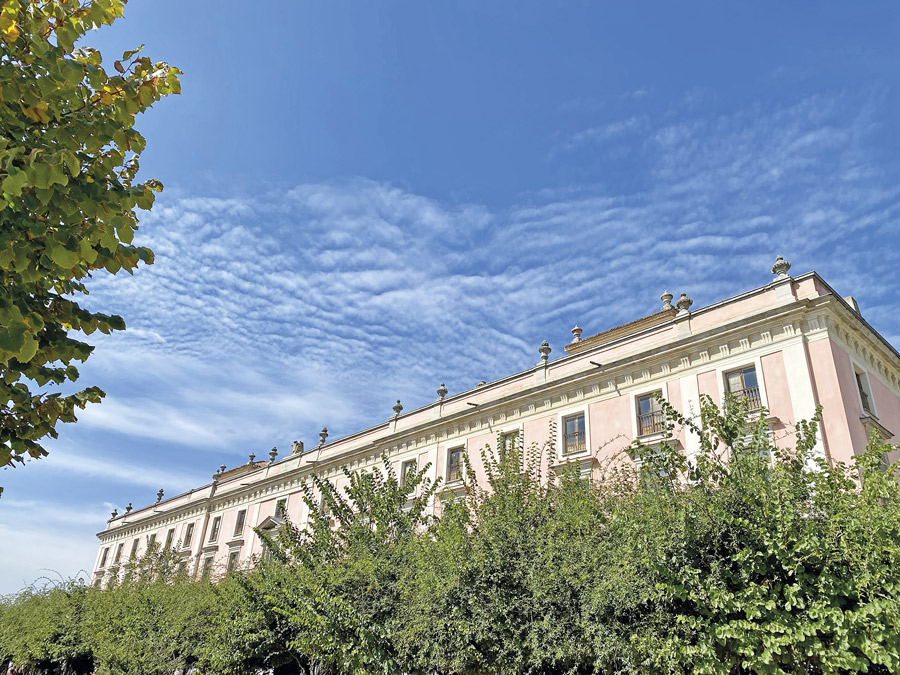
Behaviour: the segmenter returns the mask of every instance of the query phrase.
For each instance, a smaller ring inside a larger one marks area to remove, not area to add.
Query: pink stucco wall
[[[627,396],[620,396],[594,403],[589,406],[591,441],[591,451],[601,463],[607,461],[629,445],[633,439],[633,431],[632,422],[633,414],[631,399]]]
[[[783,352],[778,351],[761,357],[762,378],[767,400],[769,413],[778,420],[772,424],[776,446],[789,447],[794,447],[796,436],[791,433],[787,433],[789,427],[795,420],[789,385],[787,379]]]
[[[880,423],[894,436],[888,441],[895,445],[900,444],[900,398],[887,387],[881,381],[874,373],[868,372],[868,378],[876,412]],[[900,461],[900,448],[889,454],[890,461]]]
[[[830,340],[826,339],[809,343],[810,364],[815,378],[819,401],[823,408],[823,427],[829,453],[832,461],[850,463],[861,440],[864,447],[864,434],[858,421],[859,409],[856,399],[851,363],[847,354]],[[857,427],[856,434],[851,427]]]
[[[718,380],[715,369],[697,374],[699,395],[709,395],[716,404],[720,404],[720,393]]]

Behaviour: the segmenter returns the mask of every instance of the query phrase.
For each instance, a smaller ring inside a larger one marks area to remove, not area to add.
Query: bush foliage
[[[351,475],[344,491],[314,477],[304,494],[313,515],[305,531],[287,524],[274,539],[263,534],[268,553],[249,570],[233,572],[216,582],[192,581],[170,552],[152,551],[102,591],[74,582],[50,589],[26,591],[0,605],[0,656],[35,669],[112,674],[171,673],[177,669],[229,675],[262,671],[317,673],[896,673],[900,668],[900,489],[883,456],[891,448],[874,437],[853,466],[830,466],[816,452],[817,420],[798,425],[795,450],[775,446],[763,418],[754,424],[738,402],[729,402],[723,413],[707,398],[698,420],[685,419],[666,405],[668,438],[652,448],[635,443],[629,450],[636,463],[615,457],[590,481],[572,464],[546,469],[553,447],[483,450],[488,485],[479,488],[470,465],[464,497],[428,481],[428,466],[399,479],[385,458],[384,468]],[[700,437],[700,452],[688,460],[674,440],[678,426]]]

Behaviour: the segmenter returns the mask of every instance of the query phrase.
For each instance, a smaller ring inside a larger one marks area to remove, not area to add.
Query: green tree
[[[152,251],[132,244],[139,209],[150,209],[161,184],[156,180],[134,181],[145,140],[134,128],[135,117],[165,95],[179,92],[178,70],[139,55],[139,50],[125,53],[110,76],[103,67],[99,50],[74,46],[91,28],[112,23],[123,12],[125,0],[3,0],[0,4],[0,467],[45,455],[40,439],[57,436],[56,423],[75,421],[75,411],[105,396],[97,386],[66,395],[49,391],[79,378],[74,362],[87,360],[94,347],[70,336],[71,331],[107,333],[125,328],[123,318],[83,309],[75,300],[88,291],[84,282],[97,270],[132,272],[140,262],[152,263]]]
[[[830,466],[816,451],[818,417],[797,427],[794,445],[773,442],[763,413],[755,422],[748,421],[746,406],[732,400],[722,412],[709,397],[704,397],[698,422],[686,419],[663,402],[668,417],[697,435],[701,449],[692,462],[686,462],[671,440],[659,448],[635,448],[646,460],[638,486],[617,518],[622,552],[628,545],[641,573],[655,582],[642,601],[664,629],[642,647],[645,663],[655,663],[654,670],[705,673],[881,673],[900,672],[900,490],[894,471],[883,465],[883,455],[891,448],[874,435],[865,453],[854,458],[854,466]]]
[[[401,482],[386,456],[382,467],[356,473],[343,469],[347,484],[340,492],[330,481],[314,476],[304,487],[304,497],[310,512],[308,528],[301,531],[287,522],[276,539],[263,535],[269,553],[249,572],[230,575],[225,581],[235,585],[226,589],[216,637],[210,642],[206,659],[210,672],[237,673],[292,664],[309,672],[332,673],[410,672],[401,665],[392,632],[404,614],[401,591],[409,572],[410,547],[414,547],[430,521],[427,511],[437,486],[426,477],[429,467],[407,473]],[[230,592],[235,587],[241,590],[238,597]]]
[[[666,404],[668,438],[650,448],[637,443],[629,448],[637,467],[622,453],[588,480],[569,465],[545,474],[551,448],[483,450],[482,462],[488,485],[477,486],[469,459],[465,497],[441,494],[426,479],[427,467],[399,481],[391,468],[344,474],[348,484],[342,491],[318,477],[305,487],[311,522],[303,532],[288,523],[274,539],[260,531],[269,551],[248,570],[229,573],[215,585],[190,579],[177,551],[155,550],[109,574],[105,591],[75,583],[48,591],[29,591],[0,603],[0,657],[53,673],[85,666],[105,675],[160,675],[194,665],[201,674],[244,675],[271,668],[277,673],[543,674],[632,673],[796,674],[813,675],[866,672],[875,675],[900,672],[900,494],[895,468],[882,464],[887,445],[874,436],[852,466],[830,466],[816,453],[817,421],[799,424],[794,439],[772,439],[763,414],[754,419],[740,402],[730,401],[723,411],[706,398],[698,420],[686,419]],[[699,451],[685,458],[678,425],[697,435]],[[439,517],[428,516],[431,500],[440,499]]]

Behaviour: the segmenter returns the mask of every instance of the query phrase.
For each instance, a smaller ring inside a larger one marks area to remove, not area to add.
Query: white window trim
[[[572,459],[586,457],[591,454],[590,431],[590,424],[589,405],[582,406],[584,407],[571,409],[565,412],[561,412],[557,414],[557,433],[558,437],[557,452],[557,461],[564,462]],[[585,432],[585,450],[567,455],[564,454],[565,434],[564,419],[578,415],[584,415]]]
[[[225,562],[226,572],[236,570],[243,567],[243,562],[241,558],[241,551],[242,545],[238,545],[229,547],[226,555]],[[237,555],[235,566],[233,570],[229,569],[229,565],[231,557],[236,553]]]
[[[196,521],[190,521],[192,522],[187,522],[182,525],[181,538],[179,543],[182,550],[189,550],[194,542],[194,538],[196,533]],[[194,526],[191,532],[191,537],[189,541],[185,542],[185,538],[187,534],[190,525]]]
[[[860,412],[860,416],[869,416],[878,419],[878,412],[871,385],[871,377],[869,371],[859,362],[851,356],[850,358],[853,375],[853,386]],[[863,406],[856,377],[858,373],[864,375],[871,410],[867,411]]]
[[[761,405],[768,411],[768,415],[772,416],[767,397],[765,379],[761,362],[761,355],[750,357],[742,355],[729,359],[721,364],[716,368],[716,376],[718,384],[718,399],[715,404],[722,406],[727,392],[726,379],[726,374],[731,372],[751,366],[755,368],[760,394]],[[757,415],[759,411],[750,411],[750,416]]]
[[[497,428],[494,432],[494,445],[493,450],[497,451],[497,443],[498,437],[515,433],[518,434],[517,439],[517,445],[520,451],[524,451],[524,424],[520,424],[518,425],[511,425],[504,427]]]
[[[247,526],[248,515],[248,511],[247,507],[242,509],[238,509],[235,513],[235,520],[232,529],[233,534],[231,540],[242,539]],[[244,518],[240,529],[237,528],[239,514],[243,511],[244,513]]]
[[[659,432],[643,435],[639,435],[638,420],[638,400],[642,397],[655,392],[659,391],[664,401],[669,402],[668,386],[669,382],[662,382],[655,385],[633,391],[629,394],[630,398],[632,430],[632,438],[640,441],[646,445],[650,445],[661,440],[665,437],[665,432]]]
[[[420,468],[419,466],[418,453],[417,455],[408,457],[400,461],[398,469],[398,481],[401,486],[405,485],[406,474],[404,472],[406,467],[411,467],[412,470],[417,472]]]
[[[222,533],[223,514],[222,514],[212,516],[212,520],[210,523],[210,537],[206,543],[211,544],[217,542]],[[218,518],[218,529],[215,529],[215,522]]]
[[[454,486],[463,484],[465,480],[465,463],[461,461],[460,464],[460,478],[451,481],[448,476],[449,470],[449,458],[452,451],[461,450],[461,459],[466,453],[466,445],[464,441],[462,444],[457,444],[447,447],[444,458],[442,476],[443,477],[445,486]]]

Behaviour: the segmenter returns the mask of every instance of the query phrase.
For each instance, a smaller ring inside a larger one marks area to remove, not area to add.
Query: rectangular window
[[[567,456],[584,452],[587,449],[586,440],[585,414],[579,414],[563,418],[563,425],[564,434],[563,439],[563,456]]]
[[[238,536],[242,534],[244,528],[246,516],[246,510],[242,510],[238,512],[235,524],[234,532],[234,536]]]
[[[99,567],[103,569],[106,565],[108,557],[109,551],[109,547],[105,547],[103,550]]]
[[[761,409],[762,405],[760,390],[758,384],[757,374],[754,366],[749,366],[744,368],[732,371],[725,374],[728,393],[737,399],[746,401],[748,406],[748,410],[753,411]]]
[[[155,533],[148,535],[148,550],[153,548],[156,543],[156,533]]]
[[[276,502],[275,513],[275,517],[279,518],[283,518],[286,516],[287,512],[286,506],[287,500],[286,498],[282,498]]]
[[[505,456],[507,452],[516,449],[518,441],[519,433],[518,429],[513,431],[500,434],[500,451],[501,457]]]
[[[412,472],[413,474],[416,470],[416,460],[413,459],[402,462],[401,466],[400,475],[400,485],[405,486],[408,475]]]
[[[202,578],[206,579],[209,578],[212,567],[214,560],[214,556],[210,556],[205,558],[203,563],[202,570]]]
[[[121,559],[122,553],[123,553],[124,543],[119,543],[116,549],[116,552],[113,563],[115,564],[119,564]]]
[[[139,539],[135,539],[132,544],[132,545],[130,553],[130,559],[136,559],[139,543]]]
[[[186,527],[185,533],[183,538],[183,542],[182,546],[186,548],[190,546],[194,529],[194,523],[189,523]]]
[[[870,391],[866,374],[859,371],[855,371],[855,376],[863,412],[869,415],[874,415],[873,406],[872,408]]]
[[[176,529],[172,528],[168,530],[165,543],[165,549],[169,549],[173,546],[175,530]]]
[[[463,447],[450,449],[448,452],[447,463],[446,479],[448,483],[452,482],[461,481],[463,477],[463,465],[462,461]]]
[[[227,571],[231,572],[237,568],[239,560],[239,551],[232,551],[229,555],[227,565]]]
[[[646,394],[638,397],[636,403],[638,422],[637,427],[639,436],[664,432],[664,422],[662,409],[660,404],[656,398],[656,394],[661,394],[661,390],[653,393]]]
[[[212,525],[210,533],[209,542],[213,542],[217,540],[221,524],[221,515],[214,518]]]

